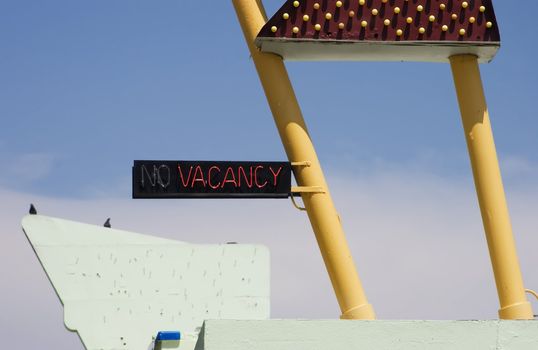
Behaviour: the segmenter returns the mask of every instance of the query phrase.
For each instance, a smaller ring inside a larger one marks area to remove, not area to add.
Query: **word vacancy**
[[[136,160],[133,167],[133,198],[286,198],[290,195],[291,187],[291,167],[289,162],[256,162],[224,161],[170,161]]]

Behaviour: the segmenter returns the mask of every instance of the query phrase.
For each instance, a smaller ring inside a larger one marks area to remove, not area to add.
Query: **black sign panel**
[[[133,198],[286,198],[290,195],[291,185],[291,167],[289,162],[240,162],[218,161],[171,161],[135,160],[133,168]]]

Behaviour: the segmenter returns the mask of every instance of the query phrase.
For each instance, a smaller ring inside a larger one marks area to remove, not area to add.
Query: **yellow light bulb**
[[[422,12],[424,8],[423,7],[422,5],[418,5],[417,7],[417,11],[420,12]]]
[[[372,15],[376,16],[378,14],[378,10],[376,9],[372,9],[371,14],[372,12]]]
[[[483,11],[484,13],[486,9],[485,6],[480,6],[479,9],[479,11],[483,13]]]
[[[469,3],[465,1],[463,2],[462,3],[462,8],[467,8],[469,4],[467,4]]]
[[[400,29],[399,28],[396,32],[397,37],[398,36],[402,36],[403,35],[403,31]]]
[[[326,13],[325,16],[326,20],[328,20],[332,19],[332,14],[330,13]]]
[[[457,14],[452,14],[451,17],[451,19],[455,21],[455,19],[456,21],[458,17]]]
[[[289,19],[289,14],[288,13],[284,13],[282,17],[284,17],[282,18],[286,20]]]
[[[399,14],[401,10],[399,7],[395,7],[394,9],[394,13],[397,14]]]
[[[341,7],[343,5],[342,1],[337,1],[336,3],[336,7]]]
[[[448,31],[448,29],[449,29],[447,25],[443,25],[441,29],[443,29],[441,30],[445,32]]]
[[[422,34],[424,34],[426,31],[424,27],[420,27],[419,29],[419,33]]]
[[[341,21],[338,25],[339,30],[340,29],[344,29],[345,28],[345,24],[342,22]]]
[[[297,7],[301,6],[300,5],[299,1],[294,1],[293,4],[293,6],[297,8]]]
[[[406,21],[409,25],[410,24],[413,22],[413,18],[411,17],[407,17]]]
[[[359,5],[364,5],[365,4],[365,0],[359,0]]]
[[[316,11],[317,10],[320,8],[320,4],[318,3],[314,3],[313,7]]]
[[[488,28],[492,28],[493,24],[493,23],[488,21],[486,24],[487,29]]]
[[[314,27],[316,31],[320,31],[321,29],[321,25],[320,24],[316,24]]]
[[[355,16],[355,12],[353,11],[349,11],[348,15],[350,16],[348,17],[354,17]]]
[[[295,28],[294,26],[292,30],[293,32],[293,33],[297,34],[299,32],[299,28],[295,26]]]
[[[305,14],[303,17],[303,21],[307,22],[310,18],[309,17],[309,16]]]
[[[441,10],[445,10],[446,9],[446,5],[443,3],[442,2],[439,6],[439,7]]]
[[[384,21],[384,25],[387,26],[389,26],[391,22],[389,19],[385,19]]]
[[[459,30],[459,35],[461,35],[462,36],[466,34],[466,30],[462,28],[462,29]]]
[[[276,26],[272,26],[271,29],[271,30],[274,34],[277,30],[277,27]]]
[[[363,21],[362,20],[361,25],[363,28],[367,26],[368,24],[368,22],[367,21]]]
[[[475,23],[476,20],[475,17],[470,17],[469,19],[469,23]]]
[[[436,18],[434,17],[436,16],[431,15],[430,17],[429,15],[429,20],[430,22],[434,22]]]

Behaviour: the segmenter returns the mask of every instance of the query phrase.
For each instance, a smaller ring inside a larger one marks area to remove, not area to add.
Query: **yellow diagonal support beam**
[[[497,156],[478,64],[477,57],[472,55],[458,55],[450,58],[451,66],[460,108],[463,125],[472,167],[474,179],[493,269],[500,303],[499,315],[501,319],[533,319],[533,314],[531,306],[526,297],[516,249]]]
[[[265,10],[259,0],[233,0],[239,21],[265,93],[288,158],[291,163],[300,162],[309,162],[311,166],[294,168],[294,174],[299,186],[325,188],[325,193],[302,193],[302,198],[315,234],[342,313],[341,317],[348,319],[374,319],[375,315],[372,307],[367,300],[353,261],[338,215],[334,206],[313,144],[308,132],[297,100],[282,59],[275,55],[261,52],[254,46],[254,41],[259,31],[266,22]]]

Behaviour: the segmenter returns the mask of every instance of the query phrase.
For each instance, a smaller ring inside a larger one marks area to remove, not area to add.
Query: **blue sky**
[[[119,190],[117,184],[128,179],[132,159],[281,159],[285,157],[230,2],[220,2],[208,8],[199,2],[95,1],[3,1],[0,68],[3,83],[0,87],[0,114],[4,126],[0,132],[0,158],[8,169],[0,179],[4,186],[26,192],[69,197],[85,197],[100,193],[116,196],[128,196],[128,186]],[[367,170],[378,160],[401,163],[427,162],[432,171],[457,176],[470,174],[449,66],[442,64],[404,63],[332,62],[309,63],[294,62],[287,65],[322,162],[332,171]],[[538,98],[534,43],[536,32],[531,15],[538,6],[530,1],[525,11],[506,2],[498,2],[496,9],[503,39],[503,47],[494,62],[481,68],[501,159],[514,155],[536,162],[538,121],[532,104]],[[267,12],[272,13],[280,5],[280,1],[266,1]]]
[[[0,271],[15,281],[2,291],[5,300],[13,300],[1,319],[0,334],[19,334],[18,325],[43,329],[34,344],[61,349],[73,348],[79,342],[61,328],[61,309],[18,225],[30,202],[38,203],[38,210],[46,214],[98,224],[111,215],[115,227],[196,242],[249,241],[269,245],[273,255],[273,316],[337,318],[338,311],[307,220],[296,213],[286,201],[208,201],[184,202],[135,201],[130,198],[130,173],[133,159],[284,160],[285,155],[230,1],[50,1],[0,0],[0,197],[0,241],[4,250],[0,256]],[[381,318],[494,318],[497,306],[451,73],[447,64],[347,62],[290,62],[287,67],[342,218],[368,294]],[[530,287],[538,288],[536,248],[538,244],[538,114],[536,110],[538,76],[535,15],[538,11],[537,1],[523,0],[516,5],[511,1],[495,1],[496,14],[501,29],[502,47],[494,61],[481,69],[525,278]],[[265,1],[268,14],[272,14],[283,2]],[[398,249],[403,243],[413,246],[413,255]],[[271,226],[278,232],[290,230],[294,235],[271,235]],[[273,211],[280,219],[272,221],[261,214]],[[301,286],[293,286],[297,275],[305,276]],[[314,294],[312,300],[300,296],[305,289]],[[464,270],[464,280],[448,282]],[[423,265],[425,260],[438,262],[438,268]],[[303,261],[295,264],[298,270],[289,269],[289,261]],[[20,266],[18,274],[5,267]],[[177,232],[178,220],[186,231]],[[397,284],[398,296],[389,292]],[[217,219],[204,220],[207,212]],[[48,314],[58,317],[49,323]]]

